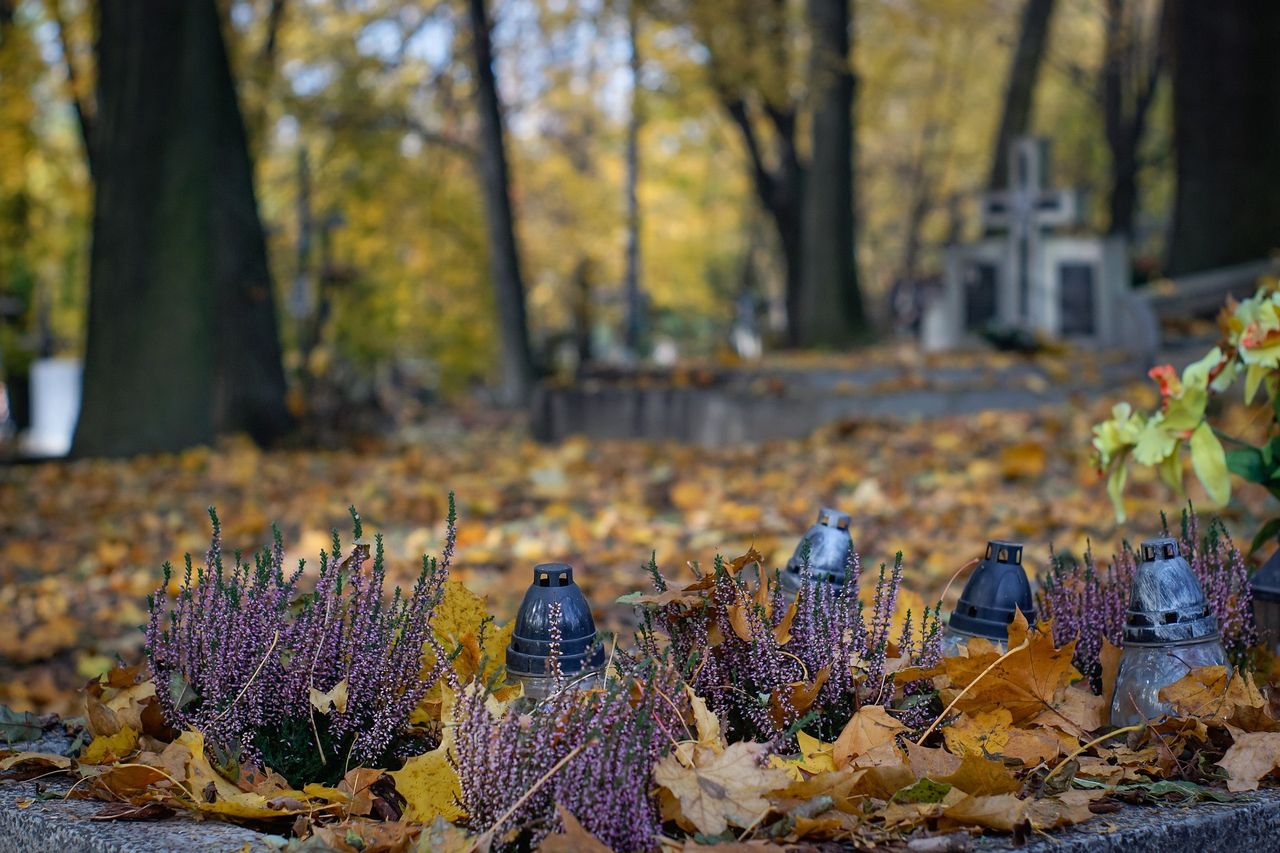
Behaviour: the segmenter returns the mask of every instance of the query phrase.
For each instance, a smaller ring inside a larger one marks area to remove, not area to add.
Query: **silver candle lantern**
[[[1123,647],[1110,715],[1112,726],[1128,726],[1172,712],[1172,708],[1159,699],[1159,691],[1198,667],[1228,664],[1217,622],[1200,585],[1175,538],[1165,537],[1143,542],[1140,551],[1141,561],[1135,573],[1126,614]]]

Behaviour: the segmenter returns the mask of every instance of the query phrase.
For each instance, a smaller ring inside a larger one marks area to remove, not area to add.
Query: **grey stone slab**
[[[156,821],[95,820],[91,817],[103,808],[103,803],[90,800],[66,799],[37,799],[35,782],[2,782],[0,786],[0,853],[187,853],[191,851],[246,851],[260,853],[279,850],[284,840],[230,824],[214,821],[199,821],[183,815]],[[68,787],[63,784],[50,789],[62,792]]]
[[[1265,853],[1280,850],[1280,790],[1268,789],[1241,795],[1231,803],[1203,802],[1185,805],[1167,804],[1127,807],[1116,813],[1099,816],[1083,824],[1036,837],[1021,847],[1014,847],[1007,837],[984,837],[974,842],[972,850],[984,852],[1018,850],[1024,853],[1220,853]]]

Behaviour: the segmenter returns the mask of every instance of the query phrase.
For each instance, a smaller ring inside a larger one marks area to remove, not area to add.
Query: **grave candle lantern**
[[[1254,616],[1260,643],[1280,653],[1280,550],[1277,550],[1250,579]]]
[[[574,581],[572,567],[561,562],[535,565],[533,582],[527,591],[518,613],[506,657],[508,675],[511,680],[523,683],[526,695],[536,699],[545,698],[557,690],[557,683],[587,686],[601,680],[604,661],[604,648],[597,640],[597,632],[588,602]],[[553,621],[557,615],[554,605],[558,605],[559,650],[554,649]],[[550,669],[553,656],[558,663],[561,675],[558,680]]]
[[[1023,544],[993,540],[987,543],[985,555],[968,580],[957,604],[950,616],[943,638],[944,655],[955,655],[971,637],[981,637],[992,641],[1003,650],[1007,648],[1008,626],[1014,620],[1016,610],[1021,610],[1030,624],[1035,625],[1035,615],[1030,582],[1022,565]]]
[[[1181,554],[1178,539],[1166,537],[1143,542],[1140,551],[1141,561],[1135,573],[1126,614],[1123,645],[1110,717],[1112,726],[1129,726],[1173,711],[1157,697],[1160,690],[1198,667],[1228,664],[1220,639],[1217,620],[1211,611],[1204,593],[1188,562]]]
[[[846,572],[854,547],[850,532],[851,518],[848,514],[825,507],[820,510],[817,520],[804,534],[781,575],[781,583],[788,598],[794,599],[803,583],[803,570],[807,559],[810,581],[843,585],[846,578]]]

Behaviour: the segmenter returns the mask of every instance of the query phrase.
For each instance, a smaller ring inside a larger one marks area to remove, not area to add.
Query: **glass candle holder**
[[[1023,548],[1021,543],[993,540],[987,543],[984,557],[969,577],[959,600],[950,615],[943,640],[944,655],[954,655],[969,638],[982,637],[995,643],[1003,650],[1007,650],[1008,625],[1015,619],[1016,610],[1021,610],[1030,624],[1034,625],[1036,620],[1030,581],[1022,564]]]
[[[1280,654],[1280,550],[1277,550],[1250,579],[1253,613],[1260,643]]]
[[[1139,564],[1135,573],[1126,614],[1124,640],[1110,716],[1112,726],[1129,726],[1173,712],[1171,707],[1159,700],[1159,691],[1197,667],[1228,664],[1220,639],[1216,617],[1212,614],[1202,588],[1182,553],[1177,539],[1165,537],[1142,542]]]
[[[843,585],[854,547],[850,532],[851,518],[848,514],[825,507],[820,510],[817,520],[804,534],[781,574],[780,580],[786,597],[793,601],[806,579],[805,572],[807,564],[807,579],[812,582]]]
[[[604,650],[598,638],[589,604],[573,578],[573,569],[567,564],[552,563],[537,565],[533,571],[534,579],[521,604],[506,655],[508,679],[523,683],[527,697],[544,699],[563,686],[585,687],[598,685],[603,678]],[[553,658],[561,674],[557,678],[551,669]],[[559,648],[555,649],[556,626],[559,634]]]

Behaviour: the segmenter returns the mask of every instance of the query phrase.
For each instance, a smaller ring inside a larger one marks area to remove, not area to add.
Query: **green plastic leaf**
[[[37,716],[29,712],[16,712],[4,705],[0,705],[0,741],[10,743],[34,741],[40,738],[43,728]]]
[[[1122,458],[1114,466],[1108,478],[1107,485],[1107,492],[1112,502],[1117,523],[1123,523],[1126,519],[1126,515],[1123,498],[1123,493],[1127,475],[1127,466]]]
[[[1249,555],[1255,552],[1266,543],[1275,539],[1280,532],[1280,518],[1272,518],[1264,524],[1255,536],[1249,550]]]
[[[1265,484],[1270,478],[1270,467],[1264,458],[1264,454],[1257,448],[1250,447],[1230,450],[1225,455],[1226,463],[1229,471],[1250,482]]]
[[[1256,394],[1258,388],[1269,371],[1270,370],[1257,363],[1248,365],[1246,372],[1244,391],[1244,402],[1247,404],[1251,403]]]
[[[1198,477],[1212,500],[1219,505],[1225,505],[1230,497],[1231,488],[1226,456],[1220,441],[1207,423],[1203,423],[1192,433],[1190,444],[1193,467]]]

